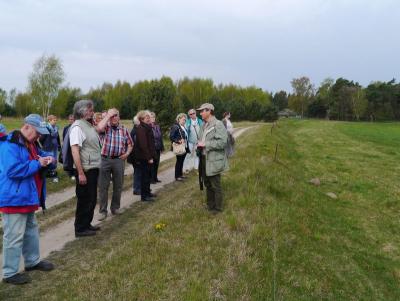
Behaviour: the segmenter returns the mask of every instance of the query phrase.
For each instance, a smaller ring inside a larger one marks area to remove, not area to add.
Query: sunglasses
[[[194,112],[192,113],[188,114],[190,115],[195,115],[197,113]]]

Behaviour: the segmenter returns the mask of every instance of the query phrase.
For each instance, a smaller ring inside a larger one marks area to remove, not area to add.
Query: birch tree
[[[53,101],[58,95],[60,89],[65,77],[62,64],[59,58],[54,55],[49,56],[43,55],[34,63],[32,72],[29,77],[29,88],[33,103],[38,110],[42,114],[43,118],[47,118]]]

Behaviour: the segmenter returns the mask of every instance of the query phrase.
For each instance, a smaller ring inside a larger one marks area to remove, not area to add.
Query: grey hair
[[[179,122],[179,121],[182,117],[186,117],[184,118],[187,119],[187,115],[184,113],[179,113],[176,118],[176,122],[180,123]]]
[[[144,120],[145,116],[148,115],[150,116],[150,111],[148,110],[141,110],[143,111],[139,111],[136,116],[137,116],[137,117],[140,122]]]
[[[135,125],[139,125],[140,123],[140,122],[137,115],[133,117],[133,124]]]
[[[87,100],[83,99],[85,100],[80,100],[75,103],[73,109],[73,113],[75,120],[81,119],[82,118],[86,115],[89,108],[93,108],[94,106],[93,101],[91,100]]]

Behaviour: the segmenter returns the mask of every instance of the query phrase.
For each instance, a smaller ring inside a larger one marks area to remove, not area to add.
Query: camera
[[[197,146],[196,150],[196,154],[198,157],[202,156],[204,147],[202,146]]]

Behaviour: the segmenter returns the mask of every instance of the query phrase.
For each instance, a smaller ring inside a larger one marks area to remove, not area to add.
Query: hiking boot
[[[96,235],[96,231],[94,231],[87,229],[89,230],[79,231],[80,232],[75,231],[75,237],[83,237],[92,236]]]
[[[141,191],[134,191],[133,194],[136,195],[141,195]]]
[[[98,226],[89,225],[88,230],[95,231],[99,231],[101,228],[102,227]]]
[[[31,282],[31,278],[26,274],[16,274],[10,277],[4,278],[3,278],[2,282],[16,285],[21,285],[26,284]]]
[[[105,212],[100,213],[100,217],[99,215],[98,221],[102,221],[106,219],[107,217],[107,213]]]
[[[43,260],[39,262],[39,263],[32,267],[25,267],[25,271],[31,271],[35,270],[44,271],[50,271],[54,269],[54,265],[50,262],[45,260]]]

